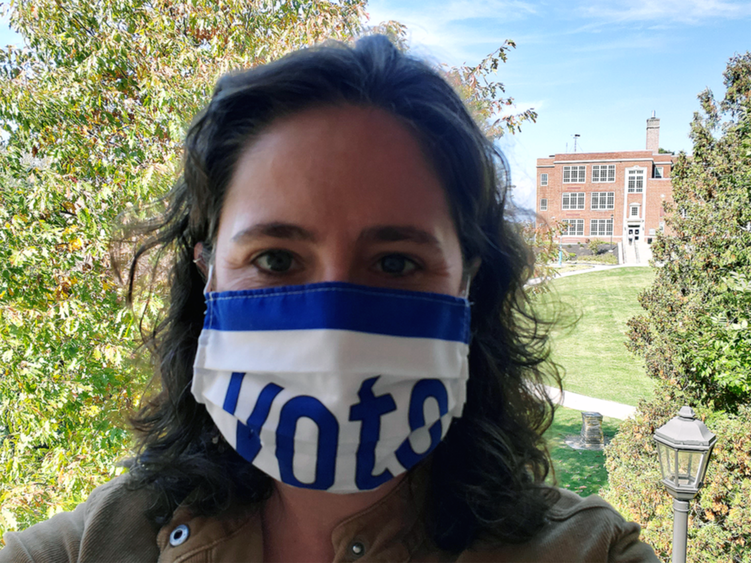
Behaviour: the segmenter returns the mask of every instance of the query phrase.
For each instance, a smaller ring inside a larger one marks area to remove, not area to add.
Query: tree
[[[226,0],[200,0],[193,2],[115,0],[104,2],[38,0],[11,4],[11,25],[24,36],[26,48],[0,51],[0,121],[7,137],[0,153],[1,206],[0,211],[0,356],[4,362],[0,381],[0,530],[19,528],[83,501],[93,487],[109,479],[130,445],[125,420],[150,374],[148,367],[131,359],[138,344],[140,311],[125,310],[111,272],[108,244],[117,215],[162,195],[176,177],[185,125],[207,100],[217,77],[226,71],[268,61],[288,51],[329,38],[349,39],[363,29],[365,1],[319,2],[281,2]],[[155,314],[161,305],[157,296],[148,305]]]
[[[0,443],[0,532],[21,528],[82,502],[91,489],[117,473],[116,462],[129,454],[126,416],[137,403],[153,369],[136,355],[141,333],[158,318],[162,304],[158,291],[131,310],[124,307],[119,286],[113,281],[109,244],[118,217],[125,212],[135,217],[150,210],[146,203],[163,197],[178,173],[184,131],[192,116],[209,100],[215,80],[225,72],[270,61],[290,51],[328,39],[350,40],[356,35],[376,31],[388,33],[399,44],[405,46],[405,28],[395,21],[367,28],[366,0],[313,1],[229,0],[103,0],[33,0],[10,2],[10,24],[24,37],[25,47],[0,50],[0,204]],[[475,98],[477,108],[496,107],[495,94],[503,88],[488,77],[498,63],[461,75],[458,85]],[[515,125],[527,118],[509,119]]]
[[[624,514],[642,524],[644,536],[662,558],[670,557],[672,512],[669,496],[661,484],[653,432],[677,414],[681,406],[690,404],[718,438],[704,485],[689,515],[688,560],[699,562],[751,562],[751,516],[747,501],[751,487],[751,407],[751,332],[748,325],[751,314],[751,52],[731,58],[724,74],[726,94],[719,103],[708,90],[699,95],[702,111],[695,114],[691,128],[693,155],[680,154],[673,173],[674,202],[666,221],[675,234],[658,237],[652,248],[657,271],[654,284],[639,297],[645,313],[630,320],[629,348],[645,359],[648,374],[659,380],[653,400],[640,402],[635,416],[622,424],[619,432],[606,451],[609,482],[603,496]]]
[[[680,154],[673,175],[673,204],[666,222],[675,234],[658,236],[653,248],[654,261],[658,264],[654,284],[639,297],[646,314],[630,320],[630,349],[644,357],[648,375],[677,384],[698,402],[731,411],[751,398],[751,231],[751,52],[731,58],[724,74],[726,94],[719,104],[709,90],[699,95],[702,111],[695,114],[691,127],[693,155]]]

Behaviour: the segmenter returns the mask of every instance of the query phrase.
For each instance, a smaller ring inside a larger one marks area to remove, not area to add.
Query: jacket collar
[[[335,561],[375,560],[399,562],[409,561],[414,553],[425,544],[426,538],[423,526],[423,508],[428,470],[423,466],[414,470],[392,491],[377,503],[339,523],[333,531],[331,539],[335,550]],[[160,551],[159,563],[172,563],[198,561],[234,561],[263,562],[262,510],[260,504],[248,505],[234,505],[220,514],[212,517],[195,516],[186,507],[178,507],[171,521],[159,531],[157,541]]]

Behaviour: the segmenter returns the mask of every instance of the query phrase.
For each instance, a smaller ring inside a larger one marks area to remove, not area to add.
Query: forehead
[[[422,228],[453,231],[453,223],[441,181],[426,157],[417,137],[409,127],[387,112],[378,108],[353,106],[329,106],[310,109],[275,121],[254,140],[241,156],[230,184],[220,222],[220,236],[223,229],[245,228],[252,222],[280,221],[303,224],[322,229],[361,229],[373,224],[413,224]]]

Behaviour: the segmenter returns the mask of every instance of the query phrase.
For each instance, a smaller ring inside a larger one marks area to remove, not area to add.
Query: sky
[[[393,19],[407,25],[412,52],[432,62],[475,65],[509,38],[517,45],[497,74],[519,111],[533,107],[538,114],[537,123],[525,123],[520,134],[505,136],[499,143],[511,166],[514,199],[518,206],[534,209],[536,158],[574,150],[574,135],[578,133],[577,152],[599,152],[645,149],[647,120],[653,112],[661,119],[660,146],[671,151],[690,151],[689,126],[694,112],[699,109],[697,95],[707,87],[721,97],[723,90],[722,73],[729,58],[751,49],[751,1],[721,0],[580,0],[556,1],[489,0],[369,0],[368,7],[372,24]],[[6,21],[0,21],[0,45],[22,45],[22,39],[9,30]]]
[[[751,1],[715,0],[573,0],[565,1],[479,0],[369,0],[371,23],[394,19],[408,26],[411,48],[421,57],[454,65],[475,64],[510,38],[517,44],[497,75],[520,111],[533,107],[538,114],[538,122],[524,124],[521,133],[505,136],[499,143],[511,166],[514,199],[518,206],[534,209],[536,159],[557,153],[574,152],[574,135],[578,133],[577,152],[599,152],[646,149],[646,121],[654,111],[660,122],[660,146],[670,151],[692,151],[688,135],[693,114],[699,109],[697,95],[708,87],[720,98],[724,91],[722,74],[730,57],[751,50]]]

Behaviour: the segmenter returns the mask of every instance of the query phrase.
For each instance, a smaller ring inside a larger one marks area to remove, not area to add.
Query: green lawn
[[[605,458],[603,451],[576,450],[567,446],[564,441],[567,436],[581,434],[581,412],[575,410],[561,407],[556,411],[554,423],[545,434],[554,463],[555,471],[555,477],[558,486],[572,491],[582,496],[586,496],[599,493],[600,488],[607,484],[607,472],[604,466]],[[603,423],[603,432],[606,438],[613,438],[621,421],[604,416]]]
[[[572,310],[570,317],[579,316],[581,320],[572,328],[557,328],[553,334],[553,359],[565,368],[564,388],[574,392],[603,399],[611,400],[635,406],[638,399],[650,397],[654,384],[645,374],[642,361],[630,354],[625,348],[627,320],[642,311],[636,296],[651,283],[654,276],[652,268],[635,267],[605,270],[559,278],[551,283],[552,291],[541,297],[540,302],[543,309],[554,306]]]

